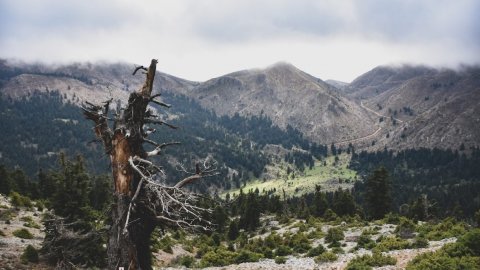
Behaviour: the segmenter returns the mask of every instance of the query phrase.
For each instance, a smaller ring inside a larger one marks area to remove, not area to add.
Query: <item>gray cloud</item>
[[[333,0],[177,0],[173,1],[161,0],[130,1],[120,0],[0,0],[0,57],[20,58],[25,60],[66,61],[120,60],[141,63],[153,55],[163,59],[164,70],[191,79],[204,79],[240,68],[261,67],[279,60],[290,61],[316,76],[348,80],[376,65],[400,62],[411,62],[432,65],[454,65],[461,63],[480,63],[480,0],[388,0],[347,0],[343,1]]]

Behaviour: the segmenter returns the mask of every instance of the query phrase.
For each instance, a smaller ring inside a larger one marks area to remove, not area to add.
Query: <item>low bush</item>
[[[287,259],[285,257],[281,256],[277,256],[275,259],[275,263],[278,264],[285,264]]]
[[[13,231],[13,235],[20,238],[25,239],[33,239],[33,235],[26,229],[22,228],[23,229],[20,229]]]
[[[351,260],[348,264],[346,268],[346,270],[362,270],[373,269],[373,267],[379,267],[387,265],[395,265],[396,263],[396,259],[390,256],[386,256],[382,254],[379,252],[375,252],[371,255],[364,255],[360,257],[357,257]]]
[[[414,234],[416,227],[415,223],[411,220],[407,218],[403,217],[401,217],[399,221],[399,223],[395,230],[396,233],[399,237],[404,239],[411,238],[415,235]]]
[[[425,248],[429,246],[429,243],[427,239],[423,237],[416,237],[413,243],[412,242],[412,247],[415,248]]]
[[[152,235],[152,251],[157,252],[155,251],[161,250],[168,253],[172,254],[173,252],[172,248],[174,244],[174,241],[167,235],[158,240],[158,238],[155,239],[155,237],[156,236]]]
[[[324,262],[330,262],[335,261],[339,258],[338,257],[335,253],[328,251],[326,252],[325,252],[316,257],[315,260],[317,263]]]
[[[291,248],[287,246],[283,245],[281,245],[276,248],[275,253],[276,256],[284,256],[291,255],[293,252]]]
[[[317,247],[313,248],[311,248],[308,252],[306,256],[309,257],[315,257],[325,252],[326,250],[323,245],[319,244]]]
[[[29,208],[33,206],[31,199],[29,197],[18,194],[20,193],[15,192],[11,192],[10,197],[9,195],[12,205],[19,207],[27,207]]]
[[[232,264],[235,257],[236,253],[226,250],[220,248],[215,251],[210,251],[205,254],[201,259],[198,266],[201,268],[209,267],[214,266],[223,266],[227,265]]]
[[[328,243],[332,243],[340,241],[344,239],[344,234],[342,230],[338,227],[331,227],[327,232],[327,234],[325,238],[325,242]]]
[[[177,264],[184,266],[188,268],[194,267],[193,266],[196,260],[191,256],[189,256],[185,255],[187,256],[182,256],[177,259]]]
[[[449,244],[446,245],[436,252],[430,252],[422,254],[414,258],[407,266],[407,270],[434,269],[480,269],[480,229],[475,229],[465,234],[459,238],[458,242]]]
[[[309,241],[309,240],[303,233],[299,232],[298,233],[292,236],[289,240],[289,246],[297,253],[305,253],[309,251],[311,247]]]
[[[419,234],[429,240],[434,240],[438,241],[447,238],[458,237],[466,233],[469,227],[466,223],[462,222],[458,222],[453,218],[448,218],[437,224],[425,223],[417,227]]]
[[[40,225],[34,222],[32,218],[33,217],[27,216],[23,217],[19,220],[26,222],[23,225],[23,226],[33,228],[40,229]]]
[[[374,249],[374,251],[383,252],[389,251],[392,250],[398,250],[411,248],[411,243],[406,240],[400,238],[395,236],[390,236],[388,237],[382,237],[380,241],[377,244]]]
[[[375,241],[374,241],[366,234],[362,233],[359,238],[357,244],[357,249],[360,248],[369,249],[369,250],[375,247],[376,245]]]
[[[255,253],[247,250],[242,250],[240,251],[236,253],[239,253],[235,256],[234,260],[234,263],[238,264],[246,262],[258,262],[259,260],[259,259],[263,258],[263,255],[259,253]]]
[[[39,261],[39,257],[38,252],[33,246],[29,245],[25,248],[25,249],[21,256],[21,259],[22,263],[26,263],[25,264],[29,262],[36,263]]]

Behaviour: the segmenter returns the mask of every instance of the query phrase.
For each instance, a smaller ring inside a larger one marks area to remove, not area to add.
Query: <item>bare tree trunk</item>
[[[115,116],[113,130],[107,124],[109,106],[112,100],[107,101],[101,107],[87,102],[87,106],[83,108],[86,118],[95,122],[95,134],[103,141],[106,152],[110,155],[114,185],[114,202],[111,212],[111,226],[108,237],[107,258],[108,269],[152,269],[150,245],[150,236],[158,223],[186,228],[207,227],[195,225],[198,220],[209,225],[211,224],[202,217],[203,212],[209,210],[194,206],[196,196],[180,189],[184,186],[202,177],[212,175],[214,170],[205,160],[202,170],[198,164],[195,172],[190,176],[180,181],[174,187],[168,187],[155,181],[152,176],[162,170],[146,159],[151,156],[159,155],[164,147],[178,143],[174,142],[159,144],[147,139],[148,134],[142,129],[145,123],[165,125],[171,128],[176,128],[159,119],[147,106],[151,102],[166,107],[170,106],[155,99],[160,94],[152,95],[152,90],[156,69],[157,60],[153,59],[148,69],[142,66],[135,69],[133,76],[140,69],[146,71],[146,81],[139,91],[131,93],[126,108],[118,108]],[[145,142],[155,146],[154,150],[146,152],[142,146]]]

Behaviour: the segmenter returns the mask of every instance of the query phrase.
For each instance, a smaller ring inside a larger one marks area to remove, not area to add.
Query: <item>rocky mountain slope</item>
[[[270,118],[277,125],[283,128],[290,125],[304,133],[308,138],[321,143],[328,143],[351,139],[364,136],[374,131],[374,121],[368,112],[357,104],[346,98],[330,85],[306,73],[287,63],[278,63],[265,69],[247,70],[236,72],[212,79],[193,88],[188,95],[193,97],[206,107],[221,115],[231,115],[238,113],[245,116],[258,115],[262,114]]]
[[[349,84],[333,81],[327,83],[304,72],[287,63],[278,63],[267,68],[239,71],[203,82],[191,82],[158,71],[153,92],[167,92],[174,95],[182,94],[198,102],[203,108],[213,111],[218,115],[262,116],[271,119],[273,124],[285,130],[288,124],[303,133],[306,138],[321,144],[334,143],[342,147],[352,143],[358,148],[380,149],[386,146],[392,149],[402,149],[416,147],[458,148],[463,144],[466,148],[480,145],[479,111],[480,91],[480,68],[468,67],[460,71],[442,70],[421,66],[378,67],[362,75]],[[0,59],[0,91],[2,95],[17,98],[30,95],[34,92],[59,91],[64,98],[78,104],[85,100],[99,103],[113,97],[124,99],[132,91],[138,88],[143,78],[140,74],[132,76],[134,65],[122,63],[113,64],[101,63],[78,63],[61,66],[49,66],[38,64],[28,64]]]
[[[396,68],[379,67],[363,75],[351,83],[348,88],[349,95],[361,100],[363,106],[372,110],[377,116],[385,118],[384,129],[376,139],[378,147],[388,146],[396,149],[418,147],[434,147],[458,149],[462,144],[468,148],[480,144],[480,92],[480,67],[467,67],[457,71],[447,69],[439,70],[423,67],[415,67],[405,66]],[[395,118],[396,125],[387,125],[392,123]]]

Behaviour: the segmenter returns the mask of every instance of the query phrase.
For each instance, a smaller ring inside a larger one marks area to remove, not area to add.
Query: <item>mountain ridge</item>
[[[479,133],[475,116],[480,114],[474,105],[478,102],[479,76],[478,67],[465,67],[459,71],[407,65],[393,67],[379,66],[363,74],[348,84],[342,83],[336,87],[335,81],[325,82],[285,62],[279,62],[265,68],[247,69],[230,73],[202,82],[190,81],[158,71],[154,87],[154,93],[182,94],[194,100],[207,110],[213,111],[220,116],[224,115],[233,116],[237,114],[246,117],[262,115],[271,119],[273,124],[285,129],[289,125],[300,131],[310,140],[323,144],[346,142],[341,145],[352,143],[359,147],[373,150],[385,147],[396,149],[422,147],[458,148],[462,143],[469,147],[479,145]],[[27,97],[36,91],[43,92],[57,90],[68,100],[76,104],[87,101],[100,103],[113,97],[123,99],[133,90],[139,89],[143,76],[131,76],[135,65],[123,63],[80,63],[50,66],[39,64],[18,63],[0,59],[0,88],[2,94],[14,98]],[[424,123],[433,123],[427,128],[423,127]],[[467,108],[463,114],[458,108]],[[443,137],[442,132],[449,135]]]

